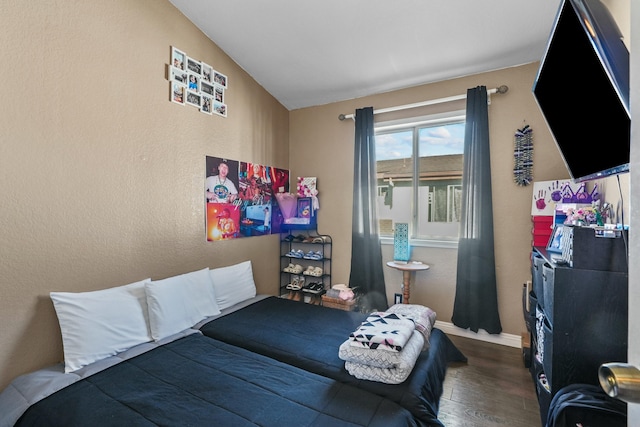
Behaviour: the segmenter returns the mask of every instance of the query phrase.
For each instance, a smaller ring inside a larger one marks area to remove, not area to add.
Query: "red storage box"
[[[545,248],[553,231],[553,216],[532,216],[533,227],[532,231],[533,239],[533,246],[538,247],[538,245]]]
[[[534,235],[532,246],[537,247],[543,247],[543,248],[547,246],[549,239],[550,236],[536,236]]]
[[[545,228],[551,229],[553,224],[553,219],[554,219],[553,215],[547,215],[543,216],[532,216],[532,221],[534,225],[534,228],[539,228],[541,229],[547,227]]]

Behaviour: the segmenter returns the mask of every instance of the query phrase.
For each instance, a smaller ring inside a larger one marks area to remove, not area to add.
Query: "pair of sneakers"
[[[303,287],[303,291],[305,292],[309,292],[314,294],[318,294],[324,291],[324,286],[322,282],[316,283],[318,282],[311,282]]]

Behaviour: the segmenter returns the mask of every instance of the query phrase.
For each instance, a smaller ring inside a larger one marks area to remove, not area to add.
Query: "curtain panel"
[[[374,123],[373,107],[360,108],[355,111],[355,132],[353,198],[351,266],[349,284],[359,296],[359,304],[362,311],[386,310],[388,306],[383,271],[381,248],[377,225],[378,221],[376,201],[377,192]]]
[[[467,90],[465,137],[464,142],[464,160],[463,169],[461,226],[458,250],[456,292],[452,320],[454,325],[477,332],[481,328],[491,334],[500,334],[502,329],[498,311],[495,264],[490,155],[487,92],[485,85]]]

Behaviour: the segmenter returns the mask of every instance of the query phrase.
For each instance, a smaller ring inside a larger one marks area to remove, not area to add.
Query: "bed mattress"
[[[195,333],[155,348],[82,379],[52,394],[29,407],[15,425],[20,427],[31,426],[186,426],[381,426],[412,426],[419,425],[410,412],[388,399],[220,341]]]
[[[443,426],[437,418],[439,404],[448,362],[466,362],[466,358],[440,329],[434,328],[431,332],[429,349],[421,353],[412,372],[402,384],[388,384],[358,379],[349,374],[345,368],[345,362],[338,357],[338,350],[340,346],[368,315],[362,313],[345,311],[293,301],[276,297],[269,297],[205,323],[199,328],[204,335],[232,344],[340,382],[392,400],[408,410],[426,426]]]

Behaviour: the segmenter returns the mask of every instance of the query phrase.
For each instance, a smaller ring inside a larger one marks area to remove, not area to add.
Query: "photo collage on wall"
[[[218,157],[206,156],[205,187],[206,209],[206,227],[207,241],[229,240],[237,238],[259,236],[280,233],[284,218],[276,199],[276,194],[289,192],[289,170],[276,168],[259,164],[226,159]]]
[[[170,98],[172,102],[182,105],[190,105],[196,107],[203,113],[211,115],[227,116],[227,105],[225,99],[225,92],[228,86],[227,76],[213,69],[210,65],[190,57],[184,52],[172,46],[171,51],[171,61],[168,67],[168,77],[170,81]]]

